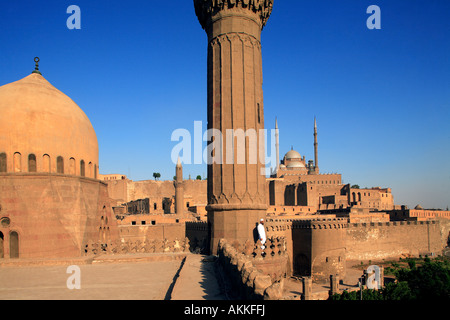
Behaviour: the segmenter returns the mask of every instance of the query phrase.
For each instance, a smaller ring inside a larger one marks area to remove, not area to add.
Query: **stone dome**
[[[287,152],[285,156],[285,159],[288,160],[301,159],[301,155],[296,151],[295,150],[291,150]]]
[[[42,172],[75,175],[96,178],[98,169],[98,144],[96,134],[90,121],[81,108],[67,96],[52,85],[40,73],[33,73],[18,81],[0,87],[0,172]]]

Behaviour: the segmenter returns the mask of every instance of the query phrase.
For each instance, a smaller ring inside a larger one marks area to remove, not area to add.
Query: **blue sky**
[[[319,133],[319,162],[322,173],[337,172],[342,174],[344,183],[358,184],[362,187],[392,187],[396,204],[444,208],[450,205],[450,46],[450,1],[446,0],[351,0],[331,1],[275,0],[273,13],[262,34],[265,120],[266,128],[271,129],[277,116],[280,129],[280,143],[282,155],[293,147],[308,159],[313,159],[313,118],[317,117]],[[203,121],[206,130],[206,66],[207,38],[197,20],[191,0],[155,1],[28,0],[24,1],[1,1],[0,8],[0,85],[18,80],[28,75],[34,68],[33,57],[40,56],[40,69],[47,80],[74,100],[89,117],[97,133],[100,151],[100,173],[122,173],[134,180],[152,179],[152,172],[160,172],[163,179],[171,179],[175,173],[170,151],[177,143],[171,141],[171,133],[180,127],[193,131],[195,121]],[[381,30],[370,30],[366,27],[367,7],[374,4],[381,8]],[[81,30],[69,30],[65,24],[69,16],[66,12],[69,5],[78,5],[81,10]],[[185,176],[206,175],[206,165],[185,165]]]

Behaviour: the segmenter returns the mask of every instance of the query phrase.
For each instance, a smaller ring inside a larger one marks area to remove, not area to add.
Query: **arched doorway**
[[[10,234],[10,258],[19,258],[19,236],[17,232],[15,231],[11,231]]]

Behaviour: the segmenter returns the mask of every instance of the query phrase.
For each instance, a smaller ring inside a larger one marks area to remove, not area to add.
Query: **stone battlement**
[[[276,300],[283,297],[283,293],[284,279],[286,275],[282,270],[286,270],[287,258],[275,260],[271,259],[269,263],[262,263],[250,255],[243,253],[225,240],[221,239],[219,243],[218,253],[219,257],[219,262],[223,271],[228,277],[227,285],[230,285],[229,291],[232,292],[233,298],[237,298],[247,300],[257,299]],[[273,270],[278,270],[277,274],[273,274]]]
[[[295,229],[342,229],[348,227],[348,218],[319,218],[318,219],[304,220],[294,220],[292,223],[292,228]]]
[[[351,223],[350,226],[355,227],[384,227],[399,226],[430,225],[438,224],[441,223],[437,220],[428,220],[426,221],[397,221],[381,222],[361,223]]]
[[[186,224],[186,230],[206,231],[208,231],[208,223],[203,221],[195,222],[187,221]]]

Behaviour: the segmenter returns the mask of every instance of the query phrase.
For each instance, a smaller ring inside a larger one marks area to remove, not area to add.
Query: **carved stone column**
[[[221,141],[213,140],[215,144],[213,162],[208,164],[208,221],[211,233],[211,252],[215,254],[219,239],[224,238],[231,243],[236,240],[243,245],[246,240],[253,240],[254,231],[259,219],[265,217],[267,206],[266,202],[265,169],[265,142],[263,134],[264,124],[264,110],[262,84],[261,32],[269,17],[272,10],[273,0],[194,0],[195,9],[198,19],[208,35],[208,129],[215,129],[221,133]]]

